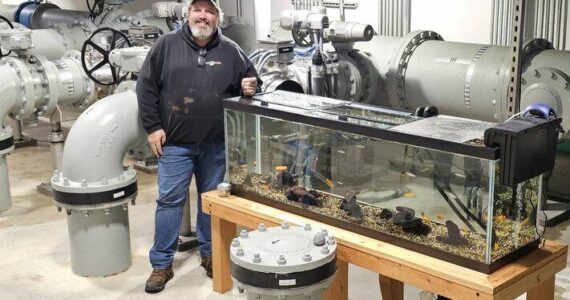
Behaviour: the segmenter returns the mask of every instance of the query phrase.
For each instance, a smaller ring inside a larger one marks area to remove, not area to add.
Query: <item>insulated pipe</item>
[[[373,61],[387,87],[383,92],[388,94],[389,101],[377,100],[374,104],[410,110],[420,106],[435,105],[441,113],[494,122],[503,122],[508,116],[508,108],[507,91],[509,76],[508,70],[510,55],[508,47],[495,47],[484,45],[446,42],[435,40],[436,34],[432,32],[414,32],[402,39],[378,37],[367,43],[358,43],[355,48],[371,53]],[[563,118],[563,126],[570,129],[570,52],[551,50],[541,39],[527,44],[526,48],[531,54],[525,58],[522,71],[523,83],[521,97],[521,108],[539,101],[548,104],[554,108],[559,117]],[[376,99],[386,99],[377,95]]]
[[[6,65],[0,65],[0,79],[4,82],[0,86],[0,170],[0,212],[8,210],[11,206],[10,186],[9,185],[8,169],[6,159],[6,155],[14,149],[12,129],[8,126],[3,125],[8,114],[16,108],[19,100],[16,92],[17,86],[15,70]]]
[[[126,270],[131,264],[131,253],[127,204],[129,200],[134,201],[137,192],[135,172],[131,169],[125,170],[122,163],[127,150],[145,143],[146,137],[138,113],[137,97],[134,91],[129,90],[105,98],[92,105],[77,119],[68,136],[63,155],[63,168],[61,172],[56,171],[51,180],[57,207],[66,208],[70,240],[70,252],[73,272],[78,275],[93,277],[109,276]]]

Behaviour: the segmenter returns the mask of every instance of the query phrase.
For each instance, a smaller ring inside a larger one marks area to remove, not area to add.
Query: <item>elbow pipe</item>
[[[18,100],[16,90],[16,84],[14,70],[6,65],[2,65],[0,68],[0,81],[4,81],[0,85],[0,95],[2,95],[0,99],[0,212],[8,210],[11,206],[10,186],[9,185],[8,169],[6,159],[6,155],[14,149],[13,135],[12,130],[9,126],[4,126],[4,121],[8,114],[17,106]]]
[[[101,277],[113,275],[125,271],[132,263],[127,202],[131,200],[134,204],[137,192],[136,174],[131,168],[124,170],[123,159],[128,150],[145,142],[146,135],[139,117],[136,94],[131,89],[102,99],[90,107],[77,119],[68,136],[63,153],[62,171],[55,171],[51,181],[57,208],[65,207],[67,218],[72,272],[78,275],[90,277]]]
[[[132,91],[127,91],[122,93],[111,95],[89,107],[76,121],[67,138],[63,154],[63,166],[61,171],[55,171],[51,181],[54,192],[54,196],[58,206],[73,209],[82,206],[81,210],[100,209],[101,205],[108,206],[115,206],[120,205],[136,197],[136,174],[130,167],[127,171],[123,167],[123,158],[128,150],[146,142],[146,135],[139,117],[136,94]]]

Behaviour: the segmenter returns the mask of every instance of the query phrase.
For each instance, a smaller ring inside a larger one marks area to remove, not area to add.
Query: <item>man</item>
[[[195,175],[198,193],[198,210],[196,230],[203,266],[211,278],[212,272],[210,216],[202,212],[200,194],[213,189],[223,180],[225,168],[224,133],[222,99],[239,95],[250,96],[254,94],[261,83],[253,66],[239,46],[221,34],[217,27],[224,16],[217,3],[211,0],[193,0],[189,6],[188,24],[178,31],[169,33],[158,39],[144,62],[137,84],[137,94],[141,119],[148,136],[148,141],[153,152],[159,157],[158,176],[159,193],[155,217],[155,229],[154,244],[149,254],[153,270],[146,283],[145,292],[156,293],[163,290],[167,282],[173,277],[172,262],[177,245],[184,205],[191,178]]]

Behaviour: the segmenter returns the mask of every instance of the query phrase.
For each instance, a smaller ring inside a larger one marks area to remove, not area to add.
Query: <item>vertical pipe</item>
[[[387,35],[387,29],[386,31],[387,25],[387,13],[386,15],[387,7],[387,1],[389,0],[381,0],[382,2],[382,35]]]
[[[6,155],[2,154],[4,155],[0,155],[0,212],[8,210],[11,206],[11,200],[9,180],[8,172],[8,168],[6,159]]]
[[[495,34],[496,16],[496,0],[492,0],[492,17],[490,29],[490,42],[492,45],[496,45],[495,40]]]
[[[554,0],[554,6],[553,4],[554,13],[554,17],[552,20],[552,28],[553,26],[552,35],[552,44],[554,44],[554,48],[560,50],[560,15],[563,13],[559,10],[563,7],[560,4],[560,0]]]
[[[543,1],[538,1],[538,16],[539,18],[537,24],[537,33],[536,37],[541,38],[539,37],[543,37],[542,30],[543,32],[544,18],[544,8],[545,2]]]
[[[538,18],[539,20],[538,13],[538,1],[532,1],[534,2],[532,6],[533,8],[534,6],[534,20],[532,26],[532,34],[531,38],[538,37],[536,29],[538,25]]]
[[[14,118],[9,117],[5,119],[7,125],[8,125],[12,128],[13,132],[13,140],[16,142],[23,141],[22,124],[21,120],[14,119]]]
[[[550,20],[550,0],[545,0],[545,8],[544,13],[545,17],[542,34],[542,37],[546,39],[550,39],[550,32],[549,28]]]
[[[394,36],[394,1],[396,0],[390,0],[390,21],[388,24],[389,27],[390,25],[390,36]]]
[[[390,4],[392,0],[386,0],[386,6],[387,4],[386,10],[387,16],[386,14],[387,19],[386,24],[387,35],[390,36],[390,27],[391,21],[390,17],[391,11],[391,6]]]
[[[410,32],[411,22],[411,0],[405,0],[405,7],[404,14],[405,18],[404,23],[404,31],[402,36],[406,35]]]
[[[504,20],[503,19],[503,11],[504,13],[503,6],[503,1],[506,1],[504,0],[497,0],[497,6],[498,10],[497,19],[497,45],[501,45],[502,46],[503,24]]]
[[[399,23],[401,18],[400,17],[400,7],[399,7],[401,0],[393,0],[395,1],[394,6],[394,35],[396,36],[400,36],[400,32],[399,34],[400,28]]]
[[[560,23],[562,23],[560,27],[561,28],[560,33],[561,40],[560,41],[560,50],[565,50],[569,48],[566,44],[566,33],[568,29],[566,26],[568,25],[568,1],[566,1],[562,0],[562,9],[560,10],[562,13],[560,17]]]
[[[514,1],[516,0],[506,0],[507,4],[507,17],[505,21],[505,39],[504,46],[505,44],[507,46],[511,44],[512,40],[512,25],[511,25],[513,21]]]
[[[345,15],[344,0],[339,0],[339,9],[340,15],[340,19],[343,23],[345,20]],[[324,7],[324,4],[323,5]]]
[[[383,0],[379,0],[379,10],[378,17],[379,15],[378,26],[378,31],[380,35],[384,35],[384,28],[383,24],[384,18],[384,10],[383,8],[384,2]]]

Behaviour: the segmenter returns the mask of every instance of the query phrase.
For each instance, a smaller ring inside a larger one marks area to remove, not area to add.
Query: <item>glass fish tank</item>
[[[280,91],[255,95],[251,98],[233,98],[224,100],[227,166],[226,180],[230,183],[232,194],[387,242],[482,272],[489,273],[539,245],[536,219],[542,184],[541,174],[536,174],[512,186],[502,185],[499,178],[503,166],[499,149],[486,146],[483,139],[485,131],[497,124],[449,116],[419,117],[410,113],[339,100]]]

